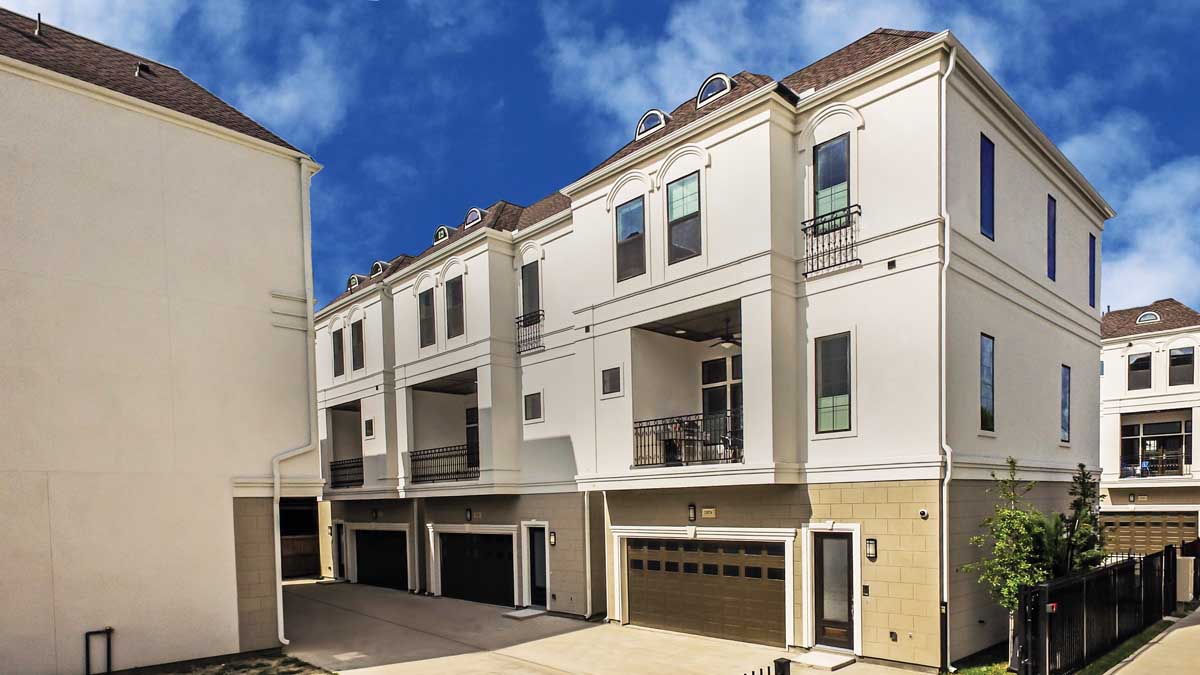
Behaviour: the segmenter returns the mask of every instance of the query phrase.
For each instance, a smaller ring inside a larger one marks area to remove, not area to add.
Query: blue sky
[[[1200,2],[952,3],[929,0],[834,2],[826,0],[687,0],[676,2],[610,0],[593,3],[403,0],[277,1],[255,0],[0,0],[27,16],[41,11],[46,21],[177,67],[326,165],[313,186],[314,250],[317,296],[322,304],[342,290],[349,272],[366,272],[373,260],[424,249],[438,223],[457,224],[468,208],[503,199],[526,205],[574,180],[625,142],[645,108],[674,108],[711,72],[748,70],[781,77],[880,26],[936,31],[951,28],[1120,213],[1105,230],[1103,304],[1118,308],[1173,296],[1200,308],[1200,69],[1200,48],[1191,29],[1200,24]]]

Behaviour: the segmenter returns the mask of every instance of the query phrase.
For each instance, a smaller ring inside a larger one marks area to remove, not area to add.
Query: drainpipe
[[[305,157],[299,160],[299,170],[305,287],[304,298],[306,319],[307,373],[307,397],[309,424],[308,437],[306,444],[277,453],[272,459],[273,495],[273,516],[277,635],[278,641],[285,646],[290,643],[285,637],[284,624],[281,561],[280,516],[280,500],[281,486],[280,465],[282,461],[313,451],[317,445],[318,434],[316,411],[316,386],[314,337],[313,278],[311,260],[311,215],[309,207],[309,182],[320,168]]]
[[[949,78],[956,66],[957,47],[952,45],[947,69],[941,79],[940,118],[940,213],[943,223],[943,251],[940,284],[940,416],[941,450],[944,458],[945,470],[941,488],[941,592],[942,600],[940,609],[941,615],[942,666],[945,671],[956,672],[950,663],[949,618],[950,577],[949,548],[949,518],[950,484],[953,468],[953,450],[948,441],[947,416],[947,288],[948,271],[951,257],[951,221],[947,206],[947,152],[946,148],[947,124],[947,86]]]

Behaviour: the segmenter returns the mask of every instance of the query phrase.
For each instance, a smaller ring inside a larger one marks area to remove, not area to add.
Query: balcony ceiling
[[[735,301],[705,308],[659,321],[642,324],[640,328],[670,336],[699,342],[719,339],[726,330],[726,320],[728,320],[729,330],[736,334],[741,334],[740,302]]]
[[[477,392],[477,378],[475,370],[469,370],[428,381],[413,386],[413,390],[461,395],[468,395]]]

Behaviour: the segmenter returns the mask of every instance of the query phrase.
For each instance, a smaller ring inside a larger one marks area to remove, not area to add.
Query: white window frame
[[[519,556],[521,560],[522,598],[524,607],[530,607],[532,582],[531,575],[531,561],[528,555],[530,536],[529,532],[530,528],[543,528],[545,534],[543,544],[545,549],[546,571],[546,611],[552,611],[550,546],[549,542],[550,528],[548,521],[540,520],[525,520],[520,522],[520,533],[521,551],[514,556]]]
[[[862,558],[861,527],[860,523],[836,522],[831,520],[823,523],[810,523],[801,525],[803,594],[803,641],[800,646],[810,649],[816,648],[815,629],[815,586],[813,553],[815,549],[813,538],[813,533],[851,533],[851,555],[854,562],[854,568],[852,576],[853,600],[853,647],[849,652],[862,657],[862,618],[864,611],[862,600]],[[821,645],[821,649],[837,651],[847,650]]]
[[[527,425],[542,423],[546,420],[546,400],[544,388],[528,391],[523,391],[521,399],[522,411],[522,417],[523,423]],[[537,418],[525,419],[525,397],[534,394],[538,394],[540,398],[541,415]]]
[[[639,120],[635,129],[635,141],[648,136],[661,130],[666,127],[670,120],[669,116],[660,109],[653,108],[646,111]],[[643,132],[641,127],[648,116],[657,115],[661,120],[659,124],[652,128]]]
[[[362,418],[363,430],[363,436],[364,440],[370,440],[376,438],[375,421],[375,417],[373,416],[368,418]],[[371,433],[367,435],[366,428],[369,421],[371,425]],[[361,418],[361,411],[360,416]]]
[[[599,376],[597,379],[598,386],[597,393],[599,399],[604,400],[624,397],[626,388],[625,375],[626,370],[624,362],[619,363],[606,366],[600,368]],[[618,391],[606,394],[603,390],[603,372],[614,368],[618,369],[619,373],[619,387]]]
[[[698,89],[696,97],[696,105],[697,109],[702,107],[720,98],[729,93],[732,89],[733,84],[731,78],[723,73],[715,73],[707,78]],[[700,98],[704,90],[713,79],[719,79],[724,81],[726,85],[726,89],[704,100]]]
[[[806,384],[808,399],[813,407],[809,410],[807,427],[808,437],[811,442],[816,442],[835,439],[857,437],[859,433],[858,405],[861,392],[859,384],[858,344],[857,324],[844,327],[836,327],[832,326],[818,335],[810,333],[807,339],[807,365],[809,374]],[[832,337],[849,332],[850,340],[851,397],[850,404],[850,429],[846,431],[836,431],[817,433],[815,408],[816,394],[816,342],[818,338]]]

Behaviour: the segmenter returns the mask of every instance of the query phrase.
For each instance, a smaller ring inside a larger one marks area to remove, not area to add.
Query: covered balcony
[[[414,447],[409,453],[409,480],[413,483],[430,483],[452,481],[476,480],[480,477],[479,421],[477,398],[477,375],[475,370],[468,370],[413,386],[412,396]]]
[[[633,449],[632,468],[638,468],[743,462],[743,400],[740,303],[733,302],[707,308],[639,326],[631,332],[633,415]],[[613,389],[613,382],[601,382],[604,390]],[[611,377],[606,370],[601,379]]]
[[[329,437],[331,445],[328,479],[328,486],[334,489],[362,487],[364,478],[363,465],[362,417],[360,401],[353,401],[329,409]]]
[[[1193,422],[1190,408],[1184,410],[1122,415],[1121,424],[1121,478],[1153,478],[1190,476],[1192,472]]]

